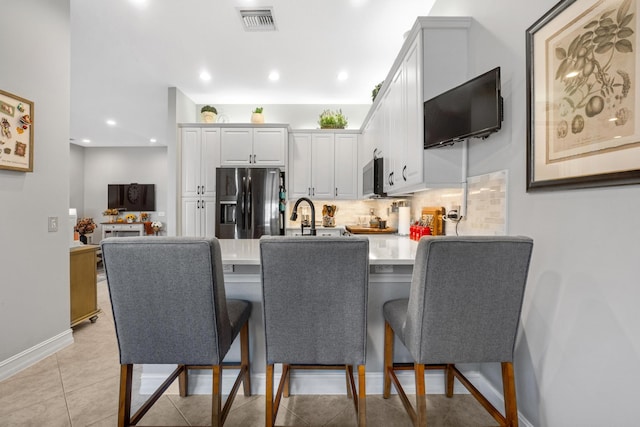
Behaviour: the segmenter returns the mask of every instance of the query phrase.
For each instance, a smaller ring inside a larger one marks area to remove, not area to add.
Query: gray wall
[[[640,235],[636,214],[640,209],[640,186],[534,193],[526,193],[526,127],[525,30],[558,1],[496,0],[489,2],[473,0],[437,0],[431,15],[472,15],[475,20],[470,39],[471,76],[499,65],[502,69],[505,120],[503,129],[486,140],[469,144],[469,177],[503,169],[509,170],[508,208],[509,234],[529,235],[536,240],[522,318],[522,327],[517,344],[515,365],[519,409],[534,426],[619,426],[637,424],[637,380],[640,376],[640,324],[637,313],[640,296],[638,254]],[[492,380],[497,389],[501,390],[498,367],[492,365],[483,367],[483,373]]]
[[[67,232],[69,200],[70,45],[69,22],[69,0],[26,0],[19,2],[2,2],[2,14],[4,18],[0,27],[0,39],[4,41],[5,55],[0,62],[0,89],[34,101],[34,171],[30,173],[0,170],[0,366],[11,357],[41,345],[52,344],[66,333],[71,341],[69,323],[69,236]],[[56,234],[47,232],[47,220],[49,216],[58,217],[60,229]],[[25,53],[19,53],[15,48],[17,44],[28,47]]]
[[[107,184],[123,184],[135,182],[143,184],[155,184],[156,194],[156,212],[151,212],[151,220],[158,220],[166,225],[166,217],[158,217],[159,212],[166,212],[167,202],[167,147],[115,147],[111,148],[85,148],[84,181],[84,204],[83,208],[84,216],[93,217],[96,223],[104,221],[102,213],[107,207]],[[98,228],[92,242],[97,243],[100,238],[101,228]],[[77,165],[72,165],[71,170],[76,169]]]

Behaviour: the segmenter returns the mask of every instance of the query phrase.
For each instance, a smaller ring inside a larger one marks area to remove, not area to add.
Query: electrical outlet
[[[447,218],[452,220],[456,220],[460,218],[460,206],[458,205],[453,205],[446,215]]]
[[[165,217],[165,213],[166,212],[160,211],[157,213],[158,217]]]
[[[223,272],[228,273],[230,273],[234,271],[234,265],[232,264],[223,264]]]
[[[58,217],[48,217],[48,232],[57,232],[58,230]]]

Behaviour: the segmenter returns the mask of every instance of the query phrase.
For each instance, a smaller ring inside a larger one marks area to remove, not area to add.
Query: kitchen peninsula
[[[382,306],[388,300],[408,297],[417,244],[406,236],[390,235],[370,235],[370,275],[368,295],[368,313],[367,378],[367,393],[382,394],[383,350],[384,322],[382,314]],[[259,239],[220,239],[225,275],[225,287],[227,297],[249,300],[253,306],[250,322],[250,349],[252,385],[254,393],[265,394],[265,352],[260,263]],[[339,371],[298,371],[292,375],[292,393],[305,394],[344,394],[344,373]],[[210,394],[211,375],[205,370],[190,373],[190,392],[198,394]],[[147,369],[143,369],[142,384],[142,393],[147,391],[146,380],[153,380],[148,389],[162,379],[158,372],[149,373]],[[445,391],[437,389],[445,383],[437,379],[442,374],[432,371],[427,375],[437,377],[430,381],[430,393]],[[398,344],[396,352],[396,361],[410,361],[410,355]],[[227,357],[228,361],[239,360],[239,344],[235,342]],[[227,393],[233,382],[232,372],[223,376],[223,392]],[[407,378],[411,381],[412,375],[409,373]],[[343,237],[349,239],[358,237]]]

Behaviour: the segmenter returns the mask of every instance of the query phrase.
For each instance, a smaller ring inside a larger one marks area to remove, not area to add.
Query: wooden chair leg
[[[384,356],[383,379],[384,383],[383,388],[383,395],[384,399],[389,398],[391,389],[391,382],[390,373],[393,368],[394,339],[394,332],[390,325],[385,321],[384,351]]]
[[[358,365],[358,427],[366,427],[366,392],[365,369],[365,365]]]
[[[446,364],[445,374],[445,378],[446,396],[450,398],[453,396],[454,384],[454,380],[455,380],[453,368],[454,365],[450,364]]]
[[[415,373],[416,393],[416,426],[422,427],[426,427],[426,401],[425,378],[425,369],[424,364],[415,363],[414,366]]]
[[[351,387],[351,378],[353,378],[353,366],[351,365],[345,365],[345,373],[346,383],[347,395],[349,399],[354,398],[355,400],[355,397],[352,392]]]
[[[178,379],[179,387],[179,395],[182,397],[186,397],[188,393],[188,370],[185,366],[183,370],[179,375]]]
[[[121,364],[120,380],[119,399],[118,422],[118,427],[126,427],[130,426],[132,380],[133,366],[132,364]]]
[[[274,364],[267,364],[266,369],[266,386],[265,399],[266,403],[265,408],[265,427],[273,427],[275,422],[274,415],[274,398],[273,394],[274,384],[273,380],[274,378]]]
[[[285,379],[285,381],[283,385],[283,396],[288,398],[289,396],[290,398],[290,372],[289,374]],[[287,365],[283,363],[282,370],[284,376],[285,374],[285,370],[288,370]]]
[[[240,331],[241,360],[241,369],[245,371],[243,379],[243,390],[245,396],[251,396],[251,388],[250,373],[251,375],[249,356],[249,334],[248,323],[247,321]]]
[[[518,427],[518,415],[517,406],[515,385],[513,365],[511,362],[501,362],[502,371],[503,389],[504,394],[506,423],[507,427]]]
[[[212,368],[213,383],[212,386],[212,408],[211,423],[212,427],[222,427],[222,403],[221,380],[221,369],[220,365],[213,365]]]

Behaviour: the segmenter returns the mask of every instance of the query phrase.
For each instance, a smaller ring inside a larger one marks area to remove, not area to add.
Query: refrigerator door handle
[[[242,220],[241,224],[241,228],[244,229],[246,228],[245,223],[245,219],[246,197],[246,177],[242,176],[242,186],[241,195],[242,199],[241,204],[241,216]]]
[[[248,178],[247,199],[247,217],[248,229],[252,229],[252,207],[251,203],[252,199],[252,181],[251,177]]]

